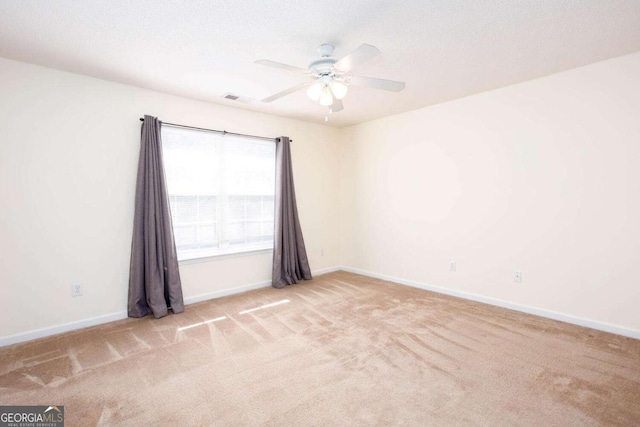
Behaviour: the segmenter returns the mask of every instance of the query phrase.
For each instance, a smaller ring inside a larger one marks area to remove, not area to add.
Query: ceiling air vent
[[[238,102],[247,103],[253,102],[253,99],[251,98],[233,94],[232,93],[228,93],[224,95],[223,94],[223,98],[229,100]]]

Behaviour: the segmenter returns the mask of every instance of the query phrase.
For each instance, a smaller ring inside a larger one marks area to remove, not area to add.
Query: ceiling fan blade
[[[306,69],[285,64],[274,61],[268,60],[258,60],[254,63],[261,65],[267,66],[269,67],[282,69],[290,71],[301,74],[306,74],[310,72]]]
[[[405,87],[405,83],[397,81],[374,78],[359,76],[352,76],[350,80],[350,84],[354,85],[396,92],[402,91]]]
[[[342,100],[335,98],[334,97],[333,103],[330,108],[332,113],[335,113],[343,110],[344,108],[342,101]]]
[[[261,102],[266,103],[268,103],[283,97],[311,85],[314,82],[310,81],[312,82],[305,82],[289,88],[266,98],[261,101]]]
[[[362,45],[334,64],[335,68],[345,73],[350,71],[356,67],[363,64],[377,56],[381,53],[376,47],[366,44],[362,44]]]

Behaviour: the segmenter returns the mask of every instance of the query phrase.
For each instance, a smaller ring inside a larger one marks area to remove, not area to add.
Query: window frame
[[[215,139],[211,143],[220,143],[222,155],[215,157],[211,167],[217,172],[213,173],[218,178],[217,185],[222,185],[215,194],[194,192],[190,194],[171,193],[171,184],[167,168],[167,158],[171,156],[170,149],[165,146],[165,125],[163,124],[161,131],[162,150],[165,163],[165,175],[167,183],[167,194],[171,213],[175,244],[179,263],[196,263],[219,259],[272,252],[275,244],[274,232],[275,220],[275,171],[276,167],[275,140],[270,140],[264,144],[273,144],[273,191],[266,194],[253,194],[250,190],[240,194],[230,194],[230,185],[224,186],[225,179],[219,179],[224,174],[229,172],[222,166],[225,162],[225,144],[241,143],[256,137],[237,135],[178,126],[168,126],[173,136],[182,132],[190,133],[192,139],[194,133],[208,134],[208,139],[213,132]],[[180,197],[195,197],[197,205],[195,220],[175,224]],[[176,230],[187,227],[193,227],[193,249],[180,249]],[[207,242],[200,242],[198,236],[199,229],[205,222],[207,226],[213,225],[212,235],[216,237],[211,242],[214,247],[196,247],[201,244],[206,246]],[[213,197],[213,216],[204,220],[200,217],[200,200],[205,197]],[[232,198],[242,198],[242,218],[231,218],[238,210],[232,211]],[[258,199],[260,213],[259,218],[247,211],[252,198]],[[243,224],[239,239],[234,240],[228,233],[232,232],[231,224]],[[246,234],[248,224],[257,224],[260,231],[254,235]],[[252,237],[257,239],[254,243],[250,241]],[[268,214],[270,206],[272,211]],[[176,144],[175,139],[171,144]]]

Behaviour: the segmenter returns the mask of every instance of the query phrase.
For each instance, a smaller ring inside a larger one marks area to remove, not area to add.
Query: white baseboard
[[[97,325],[124,319],[128,318],[126,310],[109,314],[62,324],[54,326],[33,330],[5,337],[0,337],[0,347],[33,340]],[[185,305],[188,305],[208,300],[236,294],[252,290],[271,286],[271,280],[242,286],[184,298]],[[340,270],[340,267],[331,267],[313,271],[312,275],[316,276]]]
[[[271,286],[271,280],[265,281],[233,288],[225,289],[209,293],[184,298],[185,305],[188,305],[200,302],[245,292],[252,290],[263,288]]]
[[[217,298],[236,294],[248,291],[272,286],[271,285],[271,280],[265,281],[222,290],[185,298],[184,301],[185,305],[191,304]],[[312,275],[315,276],[337,271],[342,268],[336,266],[312,271]]]
[[[0,338],[0,347],[8,346],[9,345],[32,340],[71,331],[114,321],[125,319],[127,318],[127,311],[122,311],[113,313],[58,325],[29,331],[5,337]]]
[[[583,318],[539,308],[529,306],[471,293],[449,289],[437,286],[368,271],[350,267],[343,266],[339,269],[349,272],[413,287],[448,295],[465,299],[484,303],[534,315],[594,329],[636,339],[640,339],[640,331],[606,323]]]
[[[333,272],[339,271],[343,269],[341,266],[333,266],[335,267],[330,267],[313,271],[312,270],[312,275],[314,276],[321,275]]]

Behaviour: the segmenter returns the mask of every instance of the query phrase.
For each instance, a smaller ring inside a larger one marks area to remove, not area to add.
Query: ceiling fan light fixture
[[[322,92],[319,99],[321,105],[325,106],[329,106],[333,104],[333,95],[332,97],[331,91],[328,86],[325,86],[322,90]]]
[[[344,84],[340,82],[334,80],[331,84],[330,87],[334,97],[339,100],[343,99],[346,95],[348,90],[348,87]]]
[[[318,101],[320,98],[323,91],[323,84],[318,81],[314,83],[307,89],[307,93],[308,97],[314,101]]]

